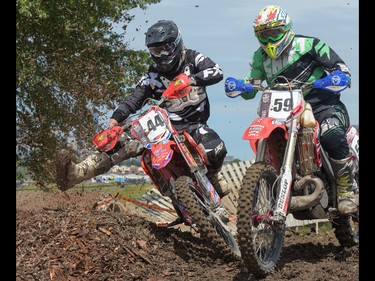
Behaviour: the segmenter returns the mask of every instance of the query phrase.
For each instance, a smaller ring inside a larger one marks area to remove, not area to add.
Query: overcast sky
[[[226,77],[243,78],[249,71],[249,62],[253,53],[259,46],[252,29],[252,24],[259,11],[265,6],[271,4],[280,5],[287,11],[293,22],[293,29],[296,34],[318,37],[332,47],[350,68],[352,75],[352,88],[344,91],[341,98],[348,108],[352,124],[358,124],[359,120],[359,28],[359,0],[317,0],[313,1],[295,0],[282,1],[246,0],[240,1],[230,0],[162,0],[159,4],[153,5],[144,11],[139,9],[130,11],[135,15],[135,20],[130,23],[126,30],[127,37],[131,42],[131,48],[145,50],[144,41],[144,34],[151,25],[161,19],[173,20],[179,27],[182,33],[184,44],[189,48],[199,51],[213,60],[223,68],[224,78],[220,83],[206,87],[211,105],[211,116],[208,122],[209,126],[217,131],[226,144],[229,156],[244,160],[252,159],[254,155],[250,148],[248,141],[242,140],[242,135],[246,129],[256,117],[256,110],[259,100],[258,94],[254,99],[245,101],[241,98],[230,99],[224,93],[224,81]]]

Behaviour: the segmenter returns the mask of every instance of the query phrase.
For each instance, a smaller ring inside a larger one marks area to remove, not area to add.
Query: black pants
[[[221,168],[227,153],[227,150],[224,142],[215,131],[205,124],[200,124],[197,126],[193,126],[186,130],[192,137],[198,145],[200,144],[204,147],[207,157],[208,163],[207,167],[209,171],[213,172],[214,171],[219,171]]]
[[[336,160],[340,160],[348,157],[350,149],[346,139],[346,133],[349,127],[350,123],[349,115],[345,106],[339,99],[335,104],[325,105],[320,105],[312,109],[315,117],[318,121],[320,125],[320,142],[323,148],[328,154],[332,158]]]

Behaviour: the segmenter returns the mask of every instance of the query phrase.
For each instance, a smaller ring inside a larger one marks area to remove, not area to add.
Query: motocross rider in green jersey
[[[286,11],[278,6],[270,5],[263,8],[255,19],[253,27],[255,35],[261,45],[252,56],[251,69],[243,81],[257,85],[265,81],[271,86],[276,76],[283,76],[290,80],[298,81],[302,83],[311,82],[324,77],[336,70],[342,71],[350,78],[350,70],[341,58],[328,45],[318,38],[294,34],[292,28],[292,22]],[[349,116],[346,108],[340,99],[340,93],[327,90],[314,88],[305,93],[305,99],[312,107],[314,116],[320,125],[320,142],[323,148],[328,153],[334,171],[338,192],[338,209],[340,213],[354,213],[358,206],[358,194],[355,193],[356,183],[352,176],[352,168],[350,158],[350,149],[346,139],[346,132],[350,124]],[[255,97],[256,91],[242,94],[243,98],[247,100]]]

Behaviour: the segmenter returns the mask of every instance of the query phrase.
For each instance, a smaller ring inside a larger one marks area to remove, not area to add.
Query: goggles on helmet
[[[257,31],[256,32],[258,38],[262,43],[266,43],[270,41],[276,42],[280,40],[285,34],[284,28],[282,27],[278,27],[274,28],[270,28],[264,29]]]
[[[169,56],[171,54],[175,51],[179,44],[181,37],[179,33],[177,37],[173,42],[166,43],[162,45],[156,46],[152,46],[148,47],[149,52],[154,56],[156,57],[160,57],[163,55]]]

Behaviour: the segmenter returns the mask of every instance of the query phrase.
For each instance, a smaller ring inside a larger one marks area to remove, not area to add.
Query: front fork
[[[275,182],[276,187],[278,191],[276,199],[276,204],[274,208],[274,212],[272,218],[273,221],[284,222],[286,219],[287,213],[290,197],[293,179],[292,174],[292,170],[294,159],[295,150],[298,132],[297,127],[297,123],[296,119],[293,119],[290,125],[289,130],[289,136],[287,142],[282,165],[280,169],[280,174],[278,178]],[[256,161],[264,160],[266,153],[268,139],[263,139],[259,141],[257,149]]]

